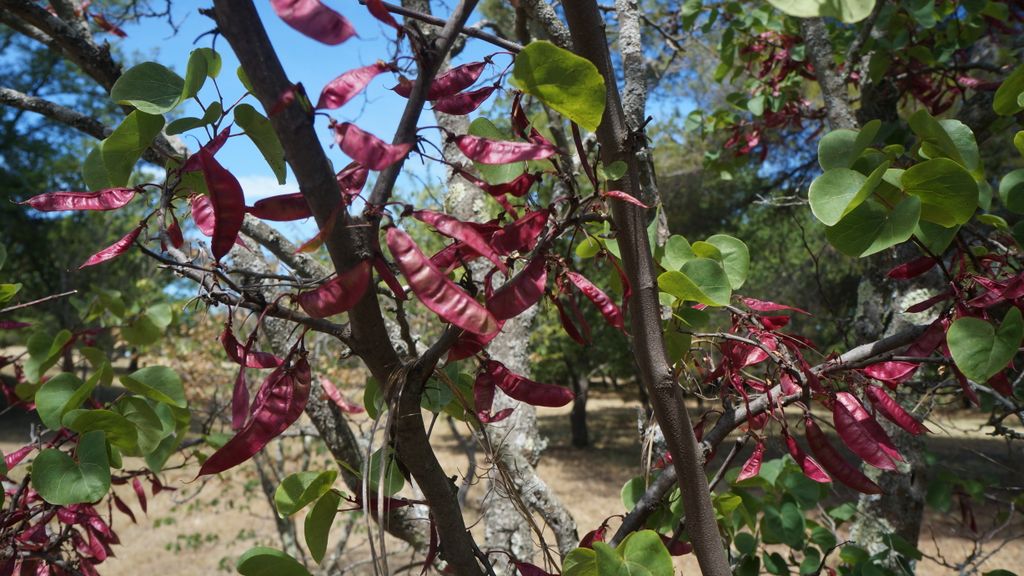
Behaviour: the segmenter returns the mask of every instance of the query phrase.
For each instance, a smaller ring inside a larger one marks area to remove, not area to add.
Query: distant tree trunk
[[[589,438],[586,409],[589,389],[589,375],[574,370],[568,361],[569,371],[569,376],[572,388],[575,396],[570,414],[571,441],[574,447],[583,448],[589,445]]]

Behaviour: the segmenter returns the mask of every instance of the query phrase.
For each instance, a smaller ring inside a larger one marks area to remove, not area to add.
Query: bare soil
[[[186,576],[234,572],[235,559],[254,544],[281,547],[274,527],[273,510],[261,492],[251,464],[211,480],[190,482],[198,469],[193,465],[165,473],[164,482],[175,489],[148,498],[148,513],[143,514],[132,490],[124,485],[114,488],[136,512],[138,524],[115,512],[114,526],[123,544],[101,568],[105,576]],[[587,410],[593,445],[582,450],[570,446],[567,409],[539,409],[539,424],[548,444],[539,467],[540,474],[576,517],[580,535],[598,526],[607,517],[624,512],[618,495],[623,484],[640,471],[637,419],[639,403],[624,401],[618,394],[604,393],[592,398]],[[935,432],[928,438],[928,449],[941,462],[964,474],[997,473],[1003,486],[1018,487],[1024,461],[1004,441],[986,436],[976,415],[955,414],[934,419],[928,423]],[[953,562],[965,559],[972,550],[971,534],[954,515],[928,514],[919,547],[928,558],[940,555]],[[355,518],[340,565],[347,567],[344,573],[369,574],[370,534],[376,539],[378,533],[363,518]],[[461,475],[467,468],[467,459],[446,425],[439,421],[432,432],[442,464],[451,475]],[[5,453],[22,445],[27,439],[29,418],[10,411],[0,418],[0,447]],[[1024,542],[1017,540],[1008,542],[983,565],[985,570],[1000,568],[1018,570],[1024,566]],[[480,502],[486,495],[486,482],[479,481],[470,489],[466,518],[482,541]],[[391,572],[421,570],[401,542],[387,540]],[[974,504],[979,533],[992,529],[1005,505],[991,502]],[[983,548],[986,552],[995,549],[1007,536],[1024,534],[1024,523],[1017,519]],[[918,574],[929,576],[956,572],[927,558],[918,566]],[[680,574],[699,574],[696,562],[691,556],[676,560]],[[340,540],[350,519],[339,514],[331,546]],[[1010,500],[1019,492],[1000,493],[1001,500]],[[366,417],[356,419],[356,425],[368,426]],[[318,458],[318,465],[326,465],[326,456]],[[301,535],[302,518],[296,518]],[[843,491],[837,498],[851,496]]]

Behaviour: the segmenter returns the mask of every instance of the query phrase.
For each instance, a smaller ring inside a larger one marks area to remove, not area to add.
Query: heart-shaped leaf
[[[266,547],[254,547],[243,554],[237,561],[236,570],[244,576],[311,576],[302,564],[284,552]]]
[[[680,271],[671,270],[660,275],[658,281],[660,290],[670,294],[680,300],[691,301],[713,306],[720,306],[728,304],[731,293],[729,278],[721,264],[714,260],[703,258],[696,258],[685,263]]]
[[[802,18],[823,17],[837,18],[847,23],[857,22],[867,17],[875,6],[875,0],[769,0],[770,3],[780,10],[790,15]]]
[[[77,463],[68,455],[58,449],[45,449],[33,460],[31,480],[32,486],[46,502],[57,505],[67,505],[96,502],[109,491],[111,479],[110,470],[104,433],[100,431],[93,431],[82,435],[79,439],[76,451]]]
[[[913,233],[921,215],[921,202],[917,197],[907,196],[890,212],[876,202],[868,201],[863,203],[846,216],[836,225],[826,229],[826,236],[830,243],[843,253],[852,257],[866,256],[908,240]]]
[[[321,497],[330,489],[337,476],[337,470],[332,469],[323,472],[305,471],[289,475],[280,484],[274,494],[274,503],[279,515],[283,517],[290,516]]]
[[[947,342],[954,361],[962,373],[975,382],[984,383],[1004,368],[1016,354],[1024,334],[1024,321],[1018,308],[1012,307],[1005,315],[998,329],[989,322],[978,318],[964,317],[954,321],[947,333]]]
[[[185,87],[185,80],[169,69],[154,62],[144,62],[129,69],[120,76],[111,89],[110,98],[118,103],[131,105],[143,112],[156,115],[163,114],[170,111],[179,103]]]
[[[533,41],[517,54],[512,74],[514,84],[520,89],[535,96],[552,108],[587,130],[595,131],[600,123],[604,112],[606,95],[604,79],[592,62],[547,41]]]
[[[717,247],[722,257],[722,264],[733,290],[741,288],[747,277],[750,261],[749,251],[745,243],[738,239],[724,234],[717,234],[708,238],[706,242]]]
[[[38,414],[43,423],[51,430],[59,430],[62,426],[62,419],[64,414],[79,407],[91,393],[97,381],[91,377],[88,383],[83,383],[77,376],[65,372],[57,375],[45,382],[36,393],[35,400]]]
[[[151,366],[139,370],[129,375],[121,377],[121,381],[124,386],[135,393],[172,406],[184,409],[187,405],[181,381],[177,374],[169,368],[162,366]]]
[[[956,162],[947,158],[935,158],[915,165],[903,172],[901,179],[902,186],[906,193],[920,197],[922,204],[921,219],[947,227],[966,223],[973,215],[978,206],[978,186],[974,179],[966,169]]]

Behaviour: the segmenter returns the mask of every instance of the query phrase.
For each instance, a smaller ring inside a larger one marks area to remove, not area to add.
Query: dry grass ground
[[[136,511],[139,523],[135,525],[118,513],[114,522],[123,544],[115,549],[117,555],[102,566],[105,576],[186,576],[233,572],[234,558],[255,544],[277,545],[271,508],[260,491],[250,464],[243,468],[206,483],[189,483],[197,468],[191,466],[166,474],[166,484],[178,489],[149,498],[149,514],[142,514],[130,489],[123,486],[116,489]],[[574,516],[582,533],[599,525],[606,517],[623,512],[618,493],[625,482],[638,473],[637,405],[610,393],[593,398],[588,412],[593,445],[583,450],[570,447],[567,410],[541,409],[538,422],[549,443],[539,468],[540,474],[555,490]],[[993,470],[1013,487],[1024,463],[1013,457],[1005,443],[979,432],[980,419],[958,415],[938,420],[942,430],[929,438],[928,448],[940,462],[953,463],[958,471]],[[965,557],[972,546],[959,522],[944,516],[928,515],[920,547],[929,556],[940,552],[950,561]],[[342,562],[354,574],[368,573],[369,545],[365,521],[356,520]],[[441,462],[451,475],[466,471],[467,459],[446,426],[437,425],[433,433]],[[0,418],[0,448],[6,452],[24,443],[28,419],[10,412]],[[985,564],[985,569],[1024,567],[1024,543],[1011,541]],[[466,519],[482,537],[479,505],[487,490],[482,482],[471,487]],[[392,572],[410,564],[411,558],[398,542],[390,542]],[[998,507],[983,504],[975,508],[981,530],[991,525]],[[950,570],[926,559],[919,567],[918,575],[950,574]],[[682,574],[699,574],[693,557],[683,557],[677,564]],[[340,537],[347,518],[339,517],[332,543]],[[1010,528],[1020,534],[1024,527],[1018,521]]]

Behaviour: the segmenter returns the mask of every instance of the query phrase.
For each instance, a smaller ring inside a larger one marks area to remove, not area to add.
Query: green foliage
[[[55,449],[47,449],[40,452],[33,462],[31,481],[33,487],[44,500],[52,504],[65,505],[96,502],[107,493],[110,487],[111,477],[104,432],[94,431],[85,434],[80,438],[76,452],[77,462],[61,450]]]
[[[284,184],[286,179],[286,166],[283,149],[268,119],[258,112],[255,108],[248,104],[240,104],[234,108],[234,117],[237,124],[253,142],[267,161],[277,178],[279,184]]]
[[[605,80],[590,61],[547,41],[534,41],[527,45],[516,57],[512,75],[512,82],[519,89],[535,96],[552,108],[587,130],[596,131],[605,110]]]
[[[159,115],[171,111],[179,104],[186,89],[186,82],[174,72],[155,62],[144,62],[125,71],[111,89],[110,98],[118,103],[131,105],[140,111],[148,114]],[[201,82],[193,75],[193,79],[187,89],[198,91],[197,81],[201,87]],[[191,73],[194,69],[190,61],[189,69]]]
[[[768,0],[771,4],[780,10],[790,15],[803,18],[820,17],[838,18],[844,22],[853,23],[864,19],[870,14],[875,4],[875,0]]]
[[[672,559],[666,547],[656,532],[649,530],[641,530],[631,534],[617,547],[612,547],[602,542],[595,542],[592,549],[580,548],[571,551],[564,560],[562,570],[563,576],[671,576],[673,572]]]
[[[283,517],[291,516],[311,503],[319,499],[329,491],[337,476],[337,470],[332,469],[321,472],[305,471],[292,474],[283,479],[274,494],[274,503],[278,513]]]
[[[320,563],[325,555],[331,528],[338,511],[342,496],[339,492],[330,489],[318,499],[304,521],[304,537],[309,551],[315,562]]]
[[[1007,116],[1013,115],[1024,109],[1024,65],[1019,65],[1013,71],[1002,83],[996,92],[993,102],[993,108],[998,115]]]
[[[82,167],[83,178],[90,189],[95,190],[106,188],[124,186],[128,184],[135,165],[144,152],[153,142],[156,136],[164,126],[163,116],[150,114],[139,110],[128,115],[112,133],[93,148],[86,157]]]
[[[1019,308],[1013,307],[1008,310],[998,328],[994,327],[990,322],[978,318],[968,317],[959,318],[951,325],[947,334],[947,340],[952,357],[958,368],[969,378],[979,383],[983,383],[1000,371],[1013,359],[1024,336],[1024,322]]]
[[[237,561],[236,570],[244,576],[311,576],[302,564],[284,552],[270,548],[259,546],[246,551]]]

